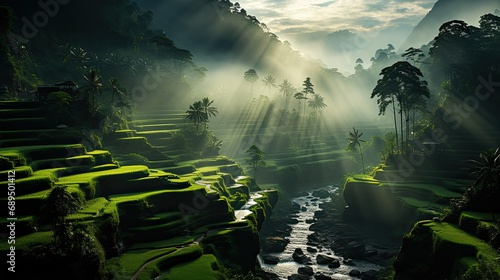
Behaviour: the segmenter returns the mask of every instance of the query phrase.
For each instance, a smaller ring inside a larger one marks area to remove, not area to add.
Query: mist
[[[500,77],[500,4],[498,0],[332,1],[265,0],[236,2],[225,0],[72,0],[0,0],[0,162],[1,186],[8,190],[0,199],[7,207],[1,232],[0,250],[7,258],[8,271],[23,279],[190,279],[211,280],[340,279],[499,279],[500,219],[500,147],[499,97]]]

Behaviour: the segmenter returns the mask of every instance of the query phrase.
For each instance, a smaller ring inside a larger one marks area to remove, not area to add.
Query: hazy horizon
[[[312,1],[307,5],[300,1],[259,0],[257,1],[239,1],[240,5],[251,15],[255,16],[283,41],[287,40],[291,43],[293,48],[301,52],[306,56],[323,61],[330,68],[338,68],[341,73],[348,74],[353,74],[356,59],[361,58],[367,63],[378,48],[385,48],[389,43],[397,48],[404,42],[413,29],[433,7],[437,0],[404,1],[383,0],[374,2],[365,0],[350,1],[346,0],[328,1]],[[348,30],[355,35],[350,38],[330,38],[333,32]],[[337,50],[329,50],[325,44],[329,39],[333,41]]]

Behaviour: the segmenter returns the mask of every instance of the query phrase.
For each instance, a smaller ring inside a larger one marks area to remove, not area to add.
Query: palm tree
[[[311,82],[311,80],[308,76],[304,82],[303,81],[304,90],[303,88],[304,99],[308,99],[307,95],[310,94],[314,94],[314,86]],[[306,112],[306,106],[304,106],[304,116]]]
[[[90,108],[93,113],[97,108],[97,95],[101,94],[103,86],[101,77],[99,73],[95,68],[90,68],[88,73],[83,75],[84,83],[82,87],[86,95],[85,97],[89,102]]]
[[[272,75],[268,75],[261,81],[265,84],[263,85],[268,88],[269,92],[269,95],[272,88],[276,88],[276,80]]]
[[[189,110],[186,111],[187,117],[186,115],[186,119],[189,119],[196,127],[197,134],[199,131],[199,125],[208,121],[208,116],[204,109],[202,101],[198,101],[189,106]]]
[[[353,127],[353,132],[349,132],[349,136],[347,139],[349,142],[347,148],[348,151],[354,151],[358,149],[359,147],[359,151],[362,163],[362,172],[363,174],[365,169],[364,166],[364,162],[362,150],[361,146],[361,142],[365,142],[364,140],[360,139],[363,134],[364,133],[361,133]]]
[[[119,79],[115,77],[111,77],[105,87],[106,89],[110,91],[112,95],[111,102],[112,104],[116,95],[120,101],[126,94],[126,89],[121,86],[118,80]]]
[[[492,213],[492,217],[494,222],[496,221],[495,216],[495,210],[494,210],[496,194],[500,189],[500,149],[499,148],[495,149],[491,149],[484,152],[480,153],[479,160],[470,160],[469,162],[474,165],[471,169],[470,175],[476,179],[473,185],[473,188],[478,191],[484,189],[489,191],[488,197],[491,199]]]
[[[208,118],[212,117],[211,116],[215,117],[218,112],[216,107],[213,107],[211,106],[214,101],[208,99],[210,98],[206,97],[202,99],[201,104],[204,111],[207,116],[207,121],[204,123],[208,123]]]
[[[288,101],[290,96],[291,96],[296,92],[296,88],[286,79],[285,78],[279,86],[279,91],[285,98],[285,109],[287,109],[288,105]]]
[[[312,99],[309,99],[307,102],[307,106],[311,108],[316,112],[321,109],[326,107],[328,106],[324,103],[324,99],[321,95],[317,94],[314,94]]]
[[[215,117],[218,112],[216,107],[212,107],[210,106],[214,101],[215,100],[210,100],[208,99],[210,98],[206,97],[202,99],[202,105],[204,110],[208,117],[214,116]]]

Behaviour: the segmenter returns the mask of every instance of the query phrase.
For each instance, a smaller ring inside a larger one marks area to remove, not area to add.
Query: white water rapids
[[[313,233],[309,228],[314,217],[314,212],[320,210],[320,204],[329,202],[332,198],[320,198],[312,196],[313,191],[310,191],[308,196],[303,196],[292,199],[294,202],[300,205],[303,211],[298,212],[295,217],[299,222],[296,224],[291,224],[292,231],[289,237],[289,242],[282,253],[272,253],[267,255],[278,257],[280,261],[277,265],[264,264],[261,260],[261,255],[257,256],[263,270],[277,275],[282,279],[287,279],[288,276],[298,273],[298,268],[305,266],[294,261],[292,255],[296,248],[301,248],[305,255],[309,257],[313,264],[308,266],[312,267],[315,274],[321,273],[334,279],[360,279],[349,275],[350,270],[356,269],[362,272],[370,270],[379,270],[381,267],[371,263],[355,260],[355,265],[347,265],[341,262],[341,266],[337,268],[329,268],[328,265],[318,265],[316,262],[316,256],[319,254],[330,256],[342,260],[342,258],[338,256],[329,248],[319,246],[313,248],[317,249],[317,252],[311,252],[307,251],[307,247],[314,247],[307,244],[309,235]],[[332,193],[336,191],[337,187],[329,186],[321,189]],[[309,223],[305,222],[309,220]],[[314,279],[312,276],[310,279]]]

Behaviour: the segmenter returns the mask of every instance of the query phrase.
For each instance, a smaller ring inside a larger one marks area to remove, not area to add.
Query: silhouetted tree
[[[113,103],[114,101],[115,96],[117,96],[119,100],[122,100],[123,98],[127,93],[126,89],[119,84],[118,78],[114,77],[112,77],[107,81],[109,82],[105,85],[105,89],[111,92],[111,101],[109,102]]]
[[[83,75],[84,85],[83,83],[82,89],[85,95],[85,99],[88,100],[90,107],[92,113],[95,113],[97,109],[97,96],[101,94],[103,88],[102,79],[99,73],[95,68],[90,68],[87,73]]]
[[[355,73],[360,73],[363,69],[364,71],[363,65],[361,65],[365,62],[360,58],[359,57],[356,61],[356,64],[354,68],[355,69]]]
[[[359,147],[360,158],[361,156],[362,168],[362,172],[363,174],[365,170],[364,163],[363,154],[362,152],[361,143],[366,141],[361,139],[363,132],[359,133],[359,130],[356,130],[353,126],[353,132],[349,132],[349,136],[347,139],[349,142],[346,149],[350,151],[356,151]]]
[[[262,81],[265,87],[268,88],[270,94],[271,89],[277,87],[276,84],[276,79],[271,75],[267,75]]]
[[[246,160],[247,163],[253,168],[254,172],[254,178],[256,181],[256,173],[257,167],[261,166],[265,166],[267,165],[265,161],[264,160],[264,153],[258,146],[254,145],[253,145],[245,151],[245,153],[249,156]]]
[[[165,34],[154,36],[154,37],[150,39],[150,42],[153,43],[160,58],[164,59],[170,63],[170,70],[178,75],[182,73],[186,67],[190,66],[194,66],[192,60],[193,56],[190,51],[183,49],[177,48],[172,40],[165,36]]]
[[[210,98],[206,97],[201,100],[201,104],[204,111],[207,116],[207,121],[204,123],[208,123],[208,119],[213,116],[214,118],[218,112],[216,107],[210,106],[212,105],[214,101],[209,99]]]
[[[296,88],[286,79],[285,78],[279,86],[279,91],[285,98],[285,109],[288,109],[289,98],[293,95],[296,90]]]
[[[313,97],[307,101],[307,106],[311,108],[316,112],[321,109],[326,107],[328,106],[324,103],[324,99],[321,95],[317,94],[313,94]]]
[[[389,67],[383,68],[380,74],[384,76],[377,81],[377,85],[374,89],[371,95],[371,98],[378,97],[377,102],[379,106],[379,114],[385,114],[388,105],[392,104],[394,115],[395,133],[398,134],[397,127],[395,102],[397,101],[399,108],[398,112],[400,116],[400,123],[401,147],[404,152],[403,123],[403,116],[409,116],[409,112],[419,104],[421,103],[424,97],[429,98],[430,94],[427,86],[427,82],[422,80],[423,75],[419,69],[413,66],[406,61],[400,61]],[[408,128],[409,118],[406,118]]]
[[[303,83],[303,94],[304,99],[308,99],[308,94],[314,94],[314,86],[312,83],[310,78],[308,76],[305,81]],[[304,114],[305,116],[305,112],[306,106],[304,106]]]
[[[305,96],[303,92],[298,92],[294,94],[294,97],[297,101],[298,99],[298,107],[297,114],[299,114],[301,109],[301,104],[302,100],[308,99]]]
[[[402,54],[402,57],[406,58],[406,60],[408,60],[412,61],[414,66],[417,64],[415,63],[422,63],[423,58],[425,58],[425,55],[422,50],[416,48],[410,47]]]
[[[253,86],[255,82],[259,79],[259,77],[254,69],[250,69],[244,73],[244,77],[247,82],[251,84],[250,93],[253,93]]]
[[[207,122],[208,120],[208,115],[205,111],[202,101],[198,101],[189,106],[189,110],[186,111],[187,116],[185,117],[190,120],[189,121],[195,125],[196,129],[196,133],[199,133],[199,125]]]
[[[441,25],[438,35],[435,37],[432,45],[429,51],[430,56],[433,58],[435,65],[439,65],[444,68],[445,80],[450,81],[450,87],[452,92],[459,92],[458,85],[461,74],[457,65],[463,63],[466,58],[470,57],[470,50],[473,44],[473,38],[472,34],[476,32],[477,28],[469,25],[465,22],[461,20],[452,20]]]

